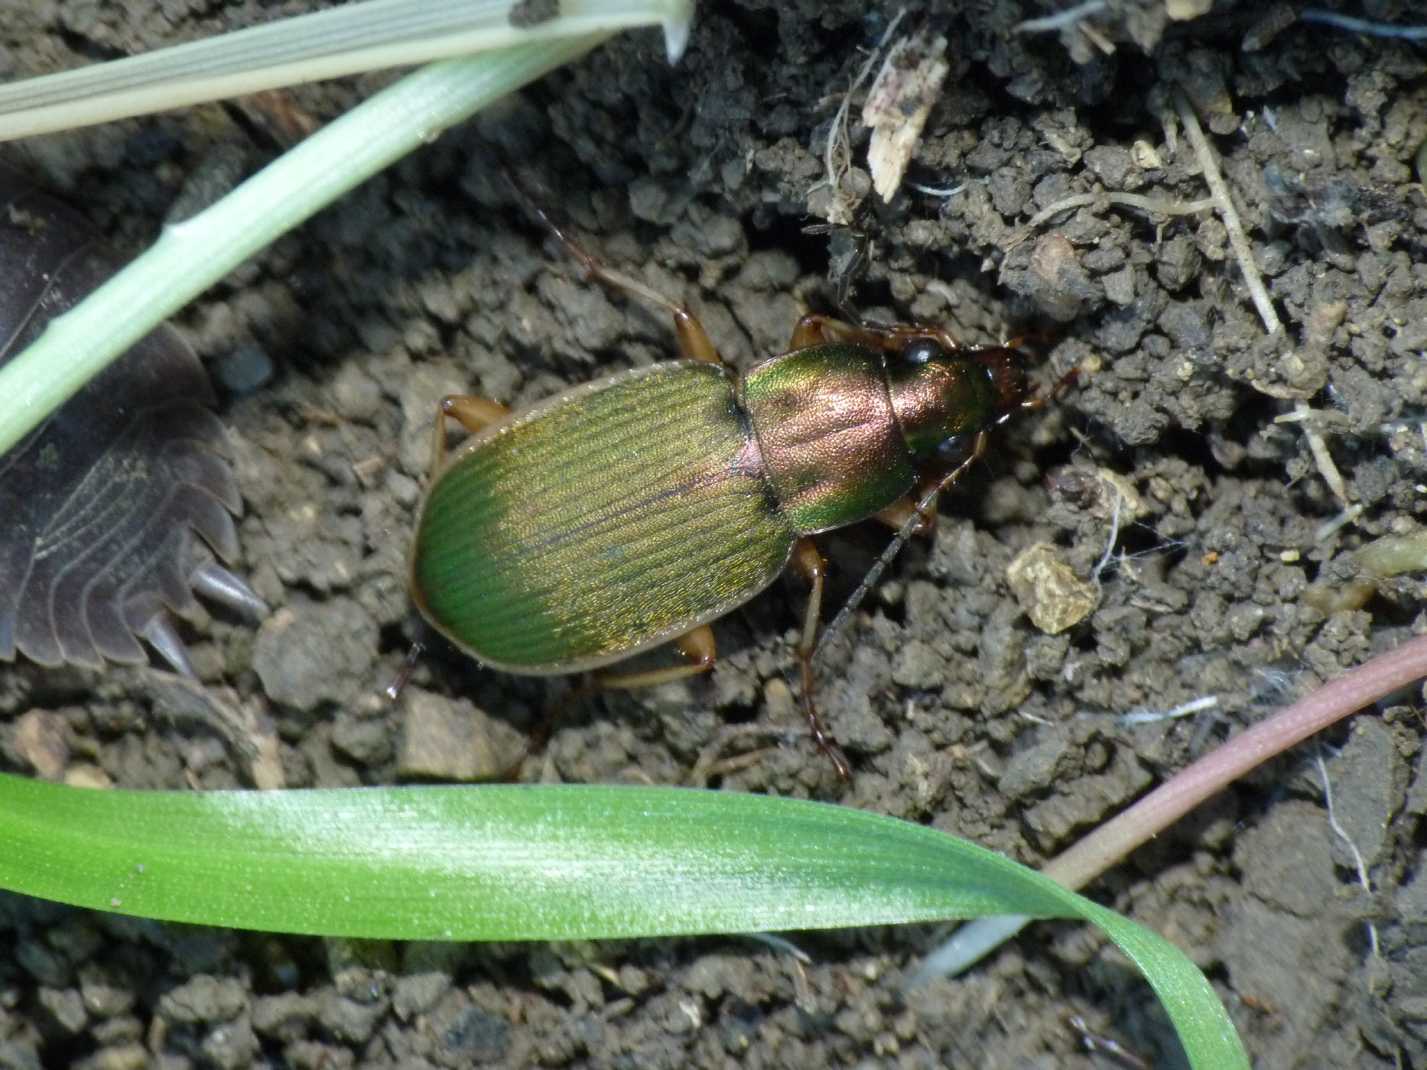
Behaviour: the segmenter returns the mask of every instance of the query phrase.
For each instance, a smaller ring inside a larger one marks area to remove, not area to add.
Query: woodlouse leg
[[[138,632],[178,674],[197,680],[196,673],[187,653],[185,645],[175,628],[172,619],[165,610],[159,609],[149,619]]]
[[[507,179],[516,195],[530,212],[550,231],[572,258],[579,262],[587,277],[611,289],[633,295],[669,313],[672,317],[680,351],[684,358],[729,367],[701,323],[687,308],[637,279],[608,265],[586,249],[563,229],[507,174]]]
[[[600,689],[634,689],[652,686],[709,672],[716,661],[716,645],[712,629],[706,624],[697,627],[673,640],[674,645],[692,663],[639,672],[614,674],[594,673],[594,682]]]
[[[850,764],[835,739],[826,729],[818,713],[814,699],[813,655],[815,651],[826,572],[826,563],[812,539],[802,538],[795,544],[790,561],[791,567],[806,579],[811,587],[802,630],[797,650],[800,666],[802,703],[810,734],[818,748],[830,759],[839,776],[846,781],[851,778]]]
[[[256,620],[260,620],[268,614],[270,608],[244,580],[213,561],[207,561],[197,567],[190,575],[190,584],[193,590],[209,599]]]
[[[447,453],[447,419],[454,419],[468,432],[474,434],[508,417],[511,411],[500,403],[475,395],[447,395],[438,402],[436,418],[434,424],[431,457],[428,474],[428,482],[432,482]]]

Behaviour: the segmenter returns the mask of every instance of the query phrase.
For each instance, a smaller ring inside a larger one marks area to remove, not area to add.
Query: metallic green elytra
[[[732,376],[710,363],[674,362],[618,374],[562,394],[472,439],[436,478],[422,511],[413,558],[413,590],[426,617],[454,642],[491,665],[526,673],[567,672],[596,667],[665,641],[736,607],[777,578],[787,561],[796,533],[778,507],[740,415]]]
[[[959,461],[982,445],[984,433],[1026,402],[1026,388],[1014,349],[961,349],[940,330],[912,327],[862,328],[810,315],[799,323],[788,352],[757,365],[740,378],[722,364],[696,321],[676,308],[675,317],[687,359],[623,372],[571,389],[522,412],[466,422],[476,433],[437,463],[419,515],[409,567],[413,597],[424,616],[457,646],[491,666],[528,675],[595,669],[692,632],[757,595],[785,569],[800,538],[896,508],[939,461]]]

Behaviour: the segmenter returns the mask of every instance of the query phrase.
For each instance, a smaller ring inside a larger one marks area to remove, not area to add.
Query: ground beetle
[[[651,671],[598,676],[601,687],[640,687],[707,672],[716,658],[711,622],[756,596],[790,565],[812,583],[799,649],[804,707],[814,739],[846,777],[848,763],[820,724],[812,699],[812,660],[826,565],[809,536],[874,516],[905,527],[933,498],[912,493],[948,487],[984,450],[988,430],[1042,400],[1030,394],[1015,345],[962,348],[944,330],[922,326],[866,327],[811,314],[799,319],[787,350],[739,375],[724,363],[705,330],[687,309],[596,259],[534,208],[592,279],[647,300],[671,313],[682,358],[605,376],[516,413],[484,397],[452,395],[438,404],[430,475],[409,560],[411,594],[424,617],[456,646],[489,666],[518,674],[565,674],[598,669],[671,641],[689,662]],[[454,418],[473,436],[447,454],[446,418]]]

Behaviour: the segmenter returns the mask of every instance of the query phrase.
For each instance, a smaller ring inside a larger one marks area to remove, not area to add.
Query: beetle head
[[[952,348],[933,335],[915,335],[896,353],[887,355],[888,380],[894,411],[909,449],[917,459],[954,455],[966,437],[997,425],[1021,408],[1028,395],[1028,384],[1016,350],[1008,347]]]

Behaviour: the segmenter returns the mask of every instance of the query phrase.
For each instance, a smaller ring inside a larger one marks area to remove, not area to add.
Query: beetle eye
[[[906,345],[902,352],[902,357],[907,363],[917,365],[925,364],[935,359],[941,358],[946,355],[944,348],[933,339],[924,337],[915,339]]]

